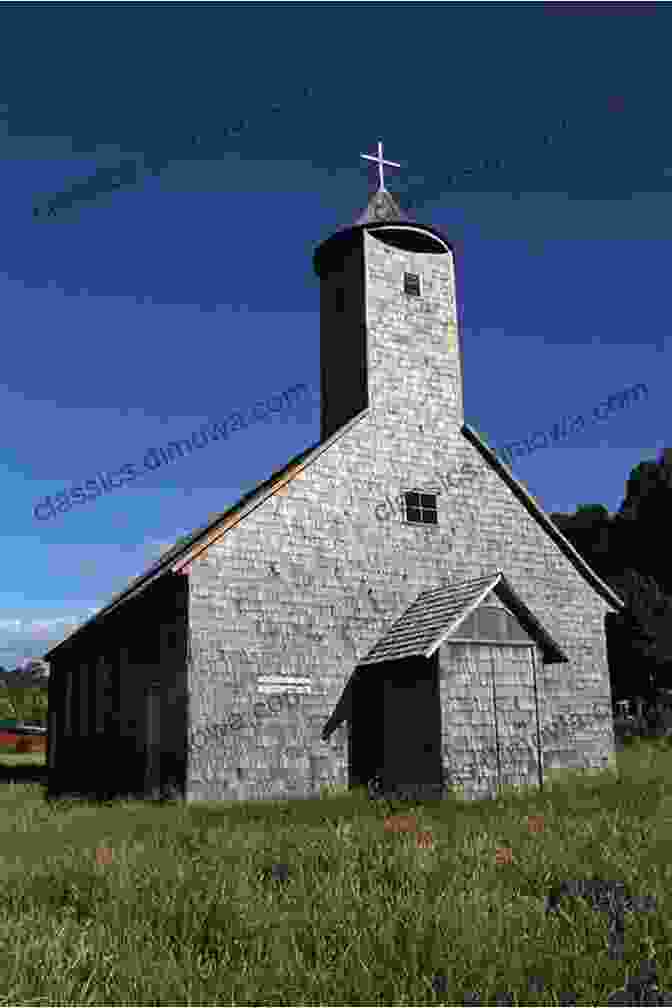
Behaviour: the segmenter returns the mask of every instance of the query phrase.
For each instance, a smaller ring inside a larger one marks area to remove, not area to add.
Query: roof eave
[[[261,482],[257,489],[247,494],[207,526],[194,534],[189,541],[178,548],[171,550],[107,604],[44,654],[43,660],[52,661],[56,653],[87,628],[101,622],[117,608],[139,595],[157,579],[168,574],[186,574],[190,563],[214,542],[297,476],[336,441],[345,435],[369,413],[368,406],[328,438],[295,455],[299,462],[292,460],[275,476]]]

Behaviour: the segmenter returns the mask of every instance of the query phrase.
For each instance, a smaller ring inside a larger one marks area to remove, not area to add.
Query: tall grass
[[[541,792],[509,793],[496,801],[464,802],[453,799],[419,805],[370,801],[362,792],[301,801],[236,803],[46,802],[39,784],[0,787],[0,1004],[407,1005],[452,1004],[479,1003],[558,1004],[571,991],[578,1004],[607,1004],[607,994],[624,985],[645,959],[655,959],[661,988],[672,988],[670,939],[672,819],[671,752],[636,744],[618,755],[620,776],[568,774]],[[562,914],[546,916],[543,903],[552,884],[594,877],[625,882],[634,894],[656,896],[657,910],[649,914],[627,912],[624,959],[608,956],[608,920],[580,900],[567,902]]]

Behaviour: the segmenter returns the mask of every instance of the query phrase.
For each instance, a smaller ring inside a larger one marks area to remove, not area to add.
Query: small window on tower
[[[406,295],[417,296],[421,296],[420,276],[418,274],[408,273],[404,273],[404,292]]]
[[[344,313],[344,302],[345,300],[344,295],[345,293],[343,288],[336,288],[335,295],[335,311],[338,313]]]
[[[404,500],[405,519],[408,523],[421,524],[438,524],[437,503],[437,498],[436,494],[426,494],[418,492],[407,492],[403,494]]]

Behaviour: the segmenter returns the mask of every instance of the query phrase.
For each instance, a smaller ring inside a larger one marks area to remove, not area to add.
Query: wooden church
[[[326,784],[360,786],[376,778],[387,792],[493,797],[506,785],[537,787],[562,770],[615,768],[611,696],[604,619],[624,604],[589,566],[463,416],[463,383],[453,248],[439,230],[405,216],[385,187],[382,150],[376,156],[380,185],[356,223],[328,237],[314,252],[314,268],[320,284],[321,439],[158,562],[50,651],[48,764],[50,795],[180,797],[189,800],[268,799],[314,795]]]

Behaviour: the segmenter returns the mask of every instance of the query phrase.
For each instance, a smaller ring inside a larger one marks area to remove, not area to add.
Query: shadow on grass
[[[38,763],[12,766],[7,763],[0,761],[0,784],[13,783],[28,783],[32,782],[44,784],[46,788],[48,782],[48,770],[46,765]]]

